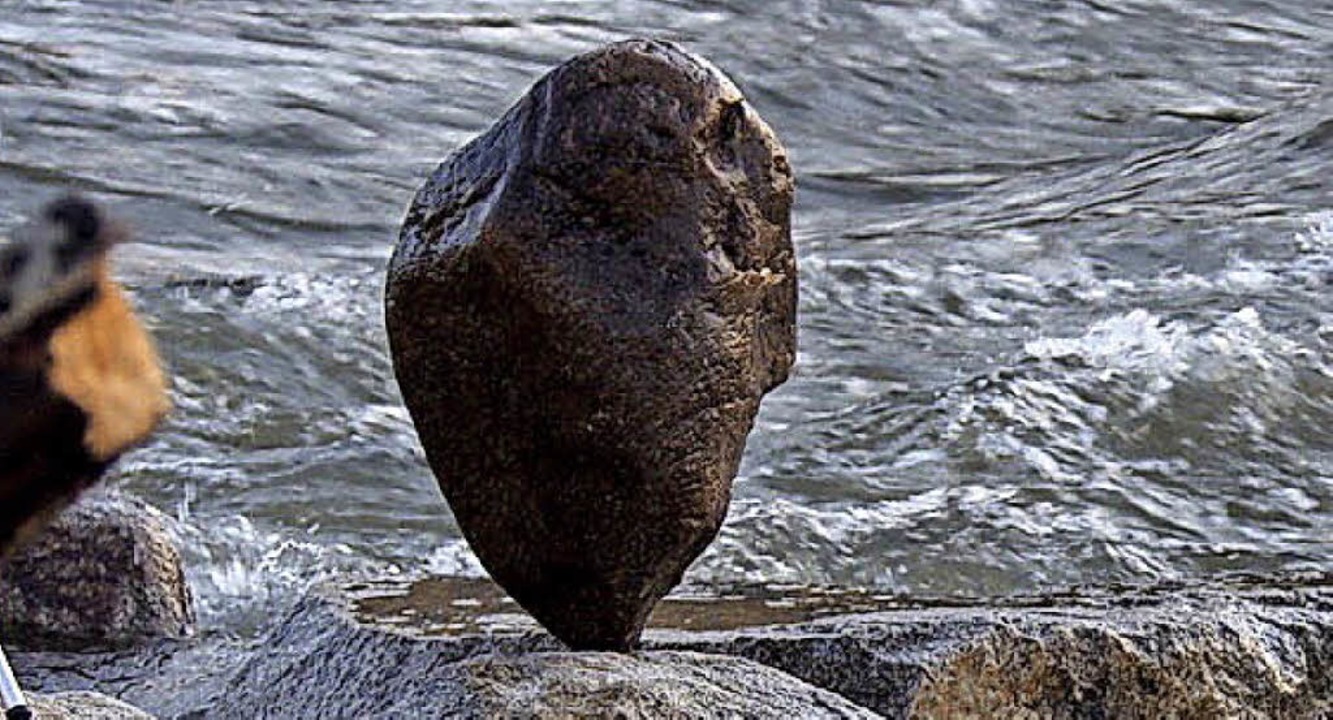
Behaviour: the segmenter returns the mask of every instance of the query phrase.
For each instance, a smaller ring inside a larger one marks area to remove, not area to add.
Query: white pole
[[[16,679],[2,647],[0,647],[0,704],[5,710],[7,720],[22,720],[33,717],[27,707],[26,699]]]

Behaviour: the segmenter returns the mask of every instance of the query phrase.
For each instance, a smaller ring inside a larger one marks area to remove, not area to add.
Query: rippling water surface
[[[695,583],[777,581],[864,585],[909,593],[999,593],[1073,583],[1328,567],[1333,551],[1333,305],[1327,290],[1333,269],[1333,3],[1046,0],[425,2],[9,1],[0,12],[0,227],[11,226],[64,187],[93,193],[138,227],[140,241],[120,250],[120,269],[152,323],[175,377],[176,413],[154,443],[122,461],[114,481],[177,516],[207,627],[246,633],[312,579],[333,572],[477,572],[427,468],[393,381],[381,320],[382,275],[406,202],[436,163],[491,122],[541,74],[570,55],[631,35],[665,36],[709,57],[734,77],[789,147],[800,184],[795,226],[802,271],[801,355],[794,379],[768,399],[751,440],[727,527],[689,576]]]

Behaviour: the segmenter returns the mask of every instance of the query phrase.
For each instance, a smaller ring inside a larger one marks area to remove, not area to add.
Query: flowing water
[[[540,75],[569,56],[633,34],[670,38],[711,59],[735,79],[788,146],[800,182],[794,229],[802,275],[799,364],[791,381],[768,398],[752,435],[726,528],[687,578],[693,583],[810,582],[920,594],[997,594],[1084,582],[1137,581],[1329,567],[1333,551],[1333,218],[1333,2],[1134,0],[724,0],[567,0],[562,2],[9,0],[0,7],[0,228],[12,227],[57,192],[74,187],[103,200],[138,229],[138,241],[119,250],[119,270],[154,328],[175,379],[176,414],[150,445],[124,459],[111,480],[175,515],[207,630],[251,634],[314,579],[337,573],[480,573],[436,488],[394,385],[382,324],[383,270],[412,192],[444,157],[499,116]]]

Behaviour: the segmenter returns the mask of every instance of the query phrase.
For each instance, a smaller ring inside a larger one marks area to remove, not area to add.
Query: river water
[[[688,574],[695,585],[766,581],[866,586],[898,593],[987,595],[1087,582],[1163,580],[1221,573],[1329,568],[1333,545],[1333,195],[1333,1],[1185,0],[610,1],[422,2],[13,0],[0,7],[0,228],[11,227],[56,193],[74,187],[101,199],[138,229],[138,241],[119,250],[118,269],[150,320],[175,379],[176,414],[151,444],[123,460],[111,480],[175,516],[206,629],[250,634],[315,579],[338,573],[479,573],[435,485],[394,385],[382,324],[383,271],[408,200],[444,156],[498,117],[540,75],[569,56],[633,34],[671,38],[730,73],[789,148],[800,185],[794,227],[802,275],[799,363],[792,380],[765,401],[720,539]]]

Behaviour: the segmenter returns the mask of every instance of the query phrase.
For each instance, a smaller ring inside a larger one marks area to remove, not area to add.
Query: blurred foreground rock
[[[416,194],[387,273],[386,320],[397,378],[432,468],[467,540],[492,576],[553,633],[576,649],[627,649],[635,644],[651,609],[714,537],[727,511],[731,484],[762,396],[785,380],[795,357],[797,278],[790,223],[793,181],[785,150],[734,84],[711,64],[668,43],[633,39],[571,59],[546,75],[488,131],[451,156]]]
[[[1010,599],[984,606],[920,606],[820,618],[790,625],[703,631],[651,629],[644,638],[648,651],[629,656],[560,652],[557,640],[518,621],[508,629],[449,636],[423,634],[411,618],[431,612],[397,605],[393,613],[376,619],[365,608],[392,606],[366,602],[380,591],[360,585],[353,597],[325,587],[312,596],[276,630],[264,648],[237,675],[214,709],[224,716],[333,717],[337,708],[384,712],[386,716],[667,717],[866,717],[869,710],[892,718],[1223,718],[1227,717],[1320,718],[1333,711],[1333,576],[1321,575],[1284,582],[1239,580],[1201,587],[1094,591]],[[896,599],[848,594],[849,607],[902,606]],[[487,599],[469,603],[470,588],[455,598],[455,608],[486,607]]]
[[[0,634],[7,646],[51,650],[125,647],[149,640],[187,637],[193,632],[194,616],[190,591],[185,580],[181,556],[168,527],[168,521],[159,511],[140,501],[118,494],[93,494],[68,509],[37,538],[0,569]]]
[[[37,720],[152,720],[153,716],[120,701],[97,693],[87,692],[68,692],[49,695],[34,694],[27,698]]]

